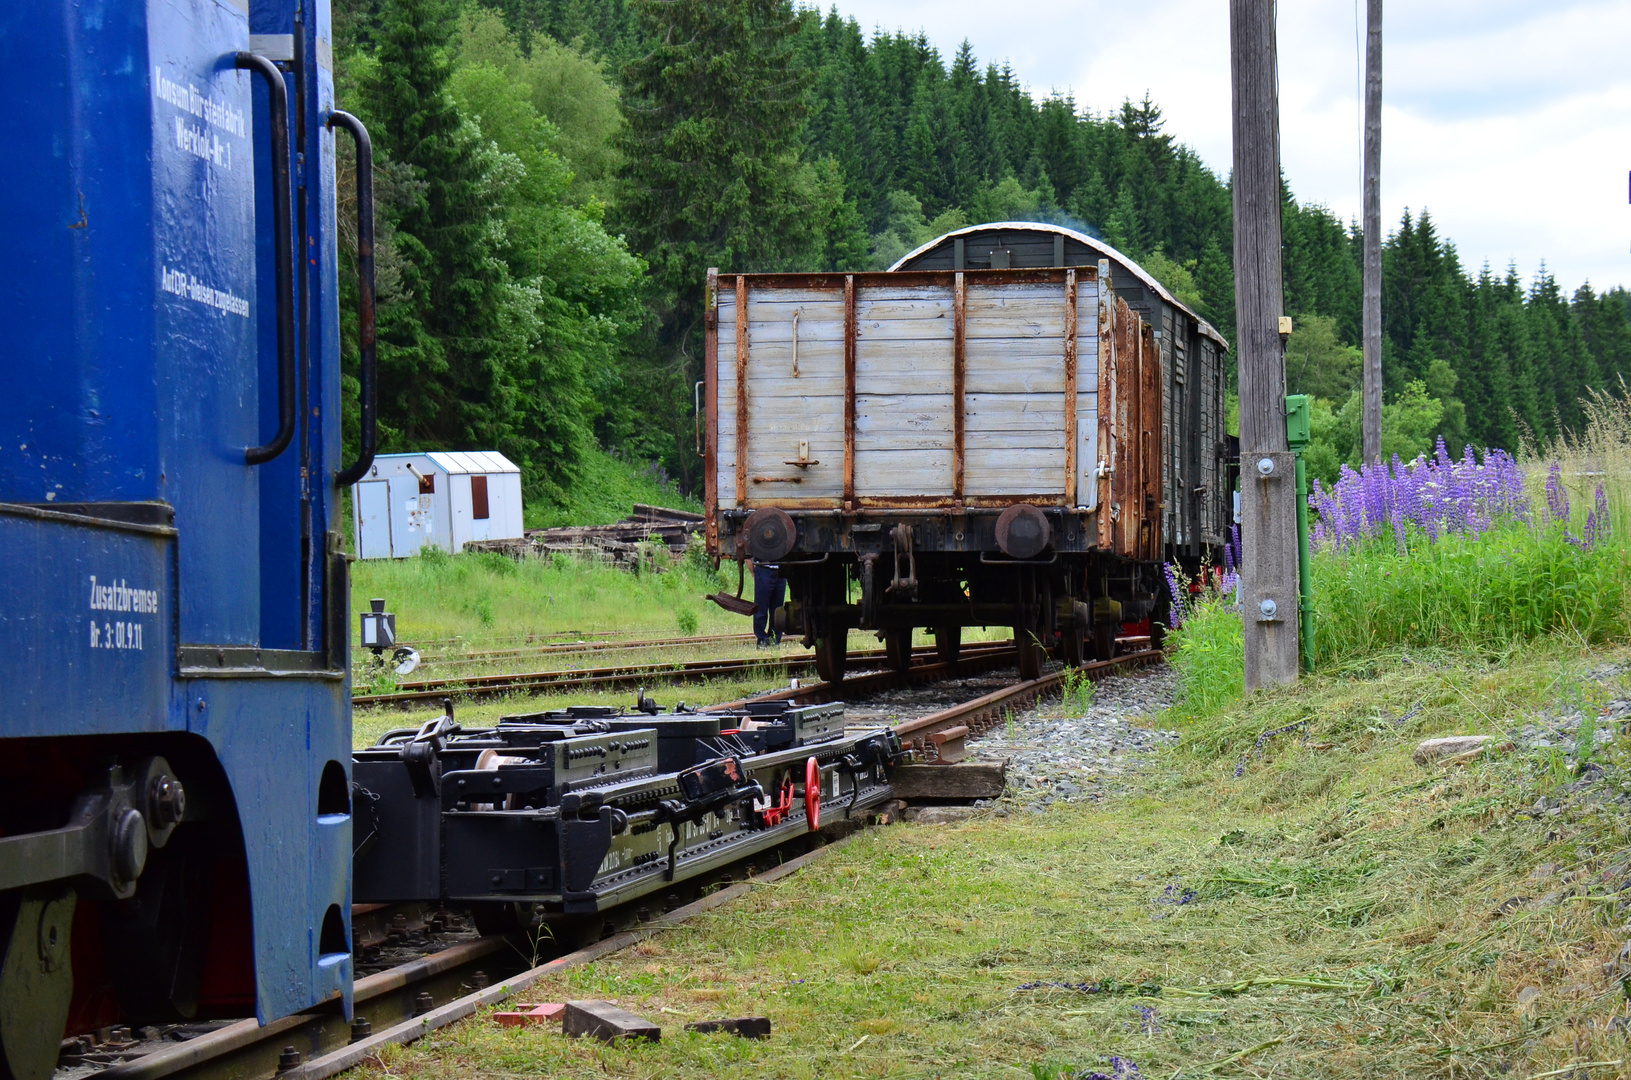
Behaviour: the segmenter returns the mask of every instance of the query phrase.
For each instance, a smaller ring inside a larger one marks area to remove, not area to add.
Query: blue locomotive
[[[334,107],[329,6],[321,0],[32,0],[0,5],[0,141],[10,156],[0,228],[0,324],[6,328],[0,461],[0,1080],[48,1077],[65,1031],[253,1013],[263,1021],[335,999],[350,1013],[351,820],[348,589],[336,494],[365,470],[372,451],[371,203],[366,132]],[[342,461],[335,140],[358,141],[364,410],[362,460]]]

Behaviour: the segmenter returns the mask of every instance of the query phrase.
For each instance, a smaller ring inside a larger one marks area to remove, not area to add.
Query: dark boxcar
[[[1223,539],[1227,527],[1221,338],[1120,253],[1080,234],[1044,225],[1002,224],[949,233],[882,274],[709,275],[706,375],[708,541],[715,555],[777,564],[791,585],[792,601],[779,615],[783,626],[814,643],[823,675],[842,678],[846,632],[855,627],[880,631],[896,663],[906,664],[913,628],[932,628],[942,657],[955,658],[964,625],[1012,626],[1026,675],[1038,672],[1042,647],[1070,662],[1113,653],[1117,635],[1146,627],[1159,639],[1165,599],[1159,566],[1168,557],[1196,564]]]
[[[341,408],[329,15],[326,2],[189,0],[106,3],[34,0],[0,6],[0,84],[8,101],[0,131],[13,158],[0,230],[6,273],[0,316],[8,331],[6,397],[0,419],[0,801],[0,1076],[36,1079],[52,1073],[63,1032],[227,1015],[272,1018],[350,995],[350,750],[346,565],[335,520]]]

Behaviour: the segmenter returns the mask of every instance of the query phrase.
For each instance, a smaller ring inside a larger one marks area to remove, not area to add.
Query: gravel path
[[[1175,676],[1167,666],[1161,665],[1134,675],[1114,677],[1097,683],[1091,705],[1083,711],[1078,705],[1067,709],[1056,699],[1017,715],[1009,726],[997,728],[969,744],[972,756],[987,760],[1008,759],[1008,794],[995,805],[998,815],[1015,808],[1039,812],[1054,802],[1098,801],[1122,789],[1121,778],[1146,764],[1148,753],[1177,742],[1180,734],[1148,727],[1154,717],[1174,700]]]

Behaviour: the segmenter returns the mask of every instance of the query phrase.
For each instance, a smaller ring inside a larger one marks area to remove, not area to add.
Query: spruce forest
[[[1130,255],[1233,340],[1232,226],[1229,184],[1199,160],[1150,99],[1085,103],[1028,88],[1024,73],[980,61],[972,43],[944,58],[920,35],[868,31],[841,13],[768,0],[336,0],[335,45],[338,104],[364,118],[376,144],[382,449],[497,448],[520,464],[534,505],[566,502],[595,458],[611,454],[695,492],[700,480],[691,389],[700,376],[704,271],[878,270],[945,230],[989,220],[1047,220],[1095,234]],[[1518,448],[1579,430],[1589,390],[1620,392],[1631,365],[1631,300],[1623,288],[1559,282],[1543,267],[1467,266],[1424,206],[1405,213],[1384,240],[1384,454],[1411,458],[1435,445]],[[1320,205],[1301,201],[1284,188],[1285,309],[1297,323],[1287,351],[1288,390],[1316,396],[1311,472],[1328,480],[1359,455],[1360,230]]]

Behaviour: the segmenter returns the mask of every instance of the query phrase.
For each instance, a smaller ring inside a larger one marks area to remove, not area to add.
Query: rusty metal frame
[[[894,288],[932,286],[954,287],[956,273],[964,273],[966,282],[998,284],[1018,283],[1033,284],[1064,284],[1067,268],[1036,268],[1012,270],[981,270],[885,271],[854,273],[721,274],[721,287],[732,285],[738,277],[751,277],[754,288],[760,290],[792,289],[835,290],[850,282],[857,288]],[[1095,267],[1074,267],[1080,279],[1095,280],[1099,275]]]
[[[1146,323],[1142,327],[1141,364],[1141,408],[1140,429],[1143,481],[1142,485],[1146,527],[1141,537],[1141,557],[1145,559],[1159,559],[1162,553],[1163,491],[1164,481],[1160,434],[1163,430],[1163,377],[1162,354],[1152,326]]]
[[[1134,435],[1136,429],[1138,385],[1137,352],[1139,316],[1131,310],[1124,299],[1118,297],[1116,304],[1116,398],[1113,422],[1116,434],[1112,482],[1112,551],[1121,555],[1132,555],[1136,541],[1139,507],[1135,505],[1138,488],[1136,445]]]
[[[844,304],[844,441],[843,500],[845,510],[851,509],[855,504],[855,450],[857,366],[856,347],[857,323],[855,306],[856,274],[843,276]]]
[[[748,345],[748,319],[747,306],[748,288],[746,275],[737,275],[735,281],[736,309],[735,369],[736,381],[736,447],[737,451],[736,472],[736,498],[739,507],[746,507],[748,498],[748,463],[749,425],[747,379]]]
[[[706,551],[713,556],[719,556],[718,488],[718,270],[710,267],[707,272],[704,303],[705,320],[704,363],[704,408],[706,417],[704,427],[704,499],[705,515],[704,522]]]
[[[1074,268],[1066,271],[1065,287],[1064,356],[1064,371],[1065,387],[1064,396],[1065,460],[1064,505],[1073,507],[1076,503],[1078,450],[1076,437],[1077,415],[1078,346],[1077,341],[1078,311],[1076,274]]]
[[[953,383],[953,501],[959,503],[964,500],[965,490],[966,428],[966,285],[964,272],[955,272],[953,290],[954,328]]]

